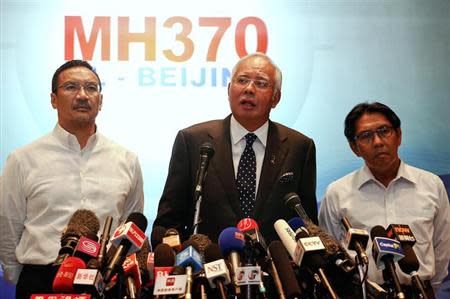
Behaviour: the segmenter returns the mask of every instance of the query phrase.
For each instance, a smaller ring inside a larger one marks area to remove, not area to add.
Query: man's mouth
[[[254,102],[247,100],[241,100],[240,103],[240,105],[244,106],[246,108],[254,108],[256,106]]]

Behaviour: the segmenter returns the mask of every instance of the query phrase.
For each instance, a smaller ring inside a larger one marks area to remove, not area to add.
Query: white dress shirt
[[[369,232],[375,225],[380,225],[386,228],[390,224],[405,224],[409,225],[417,241],[413,248],[421,264],[418,273],[422,280],[429,279],[434,287],[438,287],[447,274],[447,269],[450,256],[450,217],[449,200],[442,180],[437,176],[431,173],[411,166],[401,162],[396,178],[389,184],[387,188],[374,178],[367,166],[349,174],[329,185],[320,207],[319,216],[319,225],[339,240],[344,240],[345,229],[341,224],[341,220],[345,215],[353,228],[365,229]],[[370,257],[369,266],[369,278],[378,283],[383,283],[382,270],[377,270],[374,259]],[[409,276],[403,273],[397,265],[397,273],[401,283],[410,284]],[[367,254],[371,256],[371,250],[372,244],[370,240],[367,246]]]
[[[256,196],[259,184],[259,181],[262,169],[262,166],[264,158],[267,139],[269,125],[268,121],[256,130],[254,132],[250,132],[243,127],[232,115],[230,121],[230,127],[231,143],[233,162],[235,174],[235,179],[237,176],[238,166],[242,154],[246,146],[246,142],[245,135],[249,133],[253,133],[258,137],[254,142],[252,147],[255,153],[256,161],[256,187],[255,196]]]
[[[113,217],[113,229],[133,211],[142,212],[144,203],[142,174],[137,156],[98,133],[91,136],[82,150],[75,136],[56,125],[55,129],[49,134],[22,148],[13,151],[7,159],[0,185],[0,260],[6,280],[16,283],[21,270],[21,264],[32,264],[45,265],[54,261],[61,246],[60,241],[61,234],[73,213],[78,209],[87,209],[93,211],[99,219],[102,228],[107,215]]]

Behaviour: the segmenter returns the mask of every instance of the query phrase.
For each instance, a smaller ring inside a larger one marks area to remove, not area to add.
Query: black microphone
[[[78,209],[70,218],[66,228],[63,230],[61,238],[61,248],[58,253],[58,255],[53,265],[59,267],[66,258],[73,255],[74,252],[79,240],[82,236],[86,237],[94,241],[98,241],[97,233],[100,227],[99,221],[96,215],[92,211],[84,209]]]
[[[161,226],[155,226],[152,231],[151,234],[151,242],[150,244],[151,246],[153,252],[159,244],[163,242],[162,241],[165,236],[167,229]]]
[[[100,268],[102,268],[105,262],[105,259],[107,247],[110,237],[111,226],[112,224],[113,218],[114,217],[108,216],[105,221],[105,222],[102,234],[100,240],[100,246],[99,253],[97,258],[98,262]]]
[[[215,152],[214,148],[211,143],[207,142],[206,142],[201,145],[200,150],[200,163],[198,169],[196,178],[195,183],[194,195],[194,199],[197,199],[203,192],[204,182],[206,177],[208,165],[209,165],[209,160],[213,157]]]
[[[104,280],[107,284],[115,274],[121,271],[122,265],[127,255],[130,251],[137,252],[142,246],[146,237],[144,232],[147,226],[147,218],[141,213],[136,212],[130,214],[125,223],[117,228],[113,236],[113,243],[117,243],[117,249],[114,255],[109,262],[104,276]]]
[[[420,278],[417,271],[419,270],[420,264],[414,251],[412,247],[416,243],[416,239],[408,225],[400,224],[390,224],[387,229],[387,233],[388,237],[397,239],[401,244],[405,257],[401,259],[397,262],[399,266],[402,271],[410,276],[414,287],[418,293],[420,298],[428,299],[428,297],[425,291],[424,284]]]
[[[292,267],[286,250],[283,245],[280,241],[276,240],[271,242],[268,247],[269,252],[274,264],[275,270],[279,278],[279,279],[282,286],[281,290],[279,285],[275,280],[275,283],[279,297],[280,298],[287,298],[291,299],[296,298],[300,298],[302,295],[302,293],[295,274]]]
[[[404,299],[405,297],[395,270],[394,258],[399,259],[402,255],[400,245],[393,242],[394,240],[389,239],[386,231],[383,227],[378,225],[372,228],[370,233],[373,244],[372,252],[378,268],[381,269],[385,268],[389,277],[392,281],[396,292],[396,298],[400,298]],[[395,242],[399,243],[398,241]]]

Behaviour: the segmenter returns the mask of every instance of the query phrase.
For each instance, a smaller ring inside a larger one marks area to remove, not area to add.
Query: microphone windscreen
[[[387,238],[387,233],[385,229],[382,226],[378,225],[372,228],[370,232],[371,237],[372,241],[375,237],[382,237]]]
[[[408,246],[403,246],[405,247],[402,247],[405,257],[397,261],[397,262],[402,271],[407,274],[410,274],[419,270],[420,264],[414,251],[412,247]]]
[[[142,280],[145,284],[149,279],[149,273],[147,267],[147,263],[148,255],[150,251],[150,245],[148,239],[149,238],[146,238],[142,247],[141,246],[141,250],[136,253],[136,258],[138,262],[140,271],[142,278]]]
[[[242,252],[244,248],[245,244],[245,238],[242,232],[235,227],[228,227],[221,232],[219,236],[219,245],[221,249],[223,254],[227,256],[231,251],[233,251]]]
[[[278,274],[285,294],[287,298],[293,298],[301,296],[301,290],[298,283],[297,279],[292,267],[286,250],[284,246],[280,241],[276,240],[271,242],[268,248]]]
[[[142,213],[136,212],[134,212],[130,214],[125,222],[127,223],[130,222],[134,223],[135,225],[139,227],[139,229],[143,232],[145,232],[148,223],[146,218]]]
[[[99,230],[100,226],[99,220],[96,215],[92,211],[84,209],[76,210],[69,220],[68,224],[62,234],[62,239],[69,235],[73,234],[79,236],[85,236],[95,241],[98,241],[98,237],[97,234]]]
[[[207,263],[222,259],[224,259],[219,245],[214,243],[211,243],[210,245],[206,247],[204,254],[205,263]]]
[[[210,158],[214,155],[215,151],[213,146],[210,142],[206,142],[202,144],[200,148],[200,154],[203,155],[207,155],[209,159]]]
[[[256,229],[257,231],[259,228],[259,227],[257,223],[254,219],[250,218],[243,218],[245,219],[241,219],[236,226],[240,231],[244,233],[250,230]]]
[[[175,265],[175,253],[172,248],[168,245],[163,243],[161,243],[155,248],[154,255],[154,263],[155,267],[170,267]]]
[[[151,244],[153,249],[155,249],[162,241],[166,233],[167,229],[161,226],[155,226],[152,231],[151,234]]]
[[[204,254],[204,252],[207,246],[209,246],[212,242],[207,235],[201,234],[195,234],[191,236],[188,238],[198,244],[198,251],[200,254]]]

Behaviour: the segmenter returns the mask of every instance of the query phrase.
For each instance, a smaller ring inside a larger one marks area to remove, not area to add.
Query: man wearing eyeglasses
[[[57,111],[58,121],[52,132],[28,145],[12,152],[6,161],[1,182],[0,215],[0,260],[6,280],[16,284],[16,298],[27,298],[34,293],[51,293],[56,269],[51,265],[55,260],[61,247],[60,240],[62,231],[75,211],[79,209],[93,210],[102,226],[107,216],[112,216],[114,221],[113,229],[120,221],[124,221],[131,212],[143,212],[143,182],[139,163],[136,155],[123,148],[99,133],[95,121],[102,105],[101,82],[98,75],[89,63],[79,60],[73,60],[65,63],[56,70],[52,79],[51,105]]]
[[[420,264],[418,273],[423,281],[430,281],[434,289],[438,287],[447,274],[447,267],[450,257],[450,214],[448,197],[442,181],[438,176],[407,164],[399,158],[398,151],[402,138],[401,122],[397,114],[384,104],[375,103],[362,103],[355,106],[345,119],[345,135],[353,152],[364,160],[365,164],[362,168],[347,175],[329,185],[320,206],[319,224],[340,240],[344,240],[345,230],[341,224],[342,218],[347,217],[352,227],[369,231],[375,226],[380,225],[386,228],[391,224],[405,224],[409,226],[417,241],[413,247]],[[384,282],[382,272],[376,269],[375,261],[370,257],[368,277],[381,284]],[[402,284],[410,285],[410,277],[397,268],[397,274]],[[371,254],[370,241],[366,251]],[[411,287],[405,286],[406,291],[411,291]],[[412,296],[408,292],[407,299]],[[431,286],[427,292],[432,292]]]
[[[297,192],[307,213],[312,220],[317,222],[317,207],[315,194],[316,176],[315,148],[313,140],[296,131],[269,120],[270,111],[279,103],[281,96],[281,72],[269,57],[261,53],[255,53],[242,58],[232,70],[231,81],[228,86],[228,98],[232,114],[223,119],[197,124],[179,131],[174,144],[165,187],[159,204],[158,213],[154,225],[177,229],[184,240],[193,233],[194,206],[194,187],[200,158],[199,149],[203,143],[208,142],[214,147],[215,153],[209,164],[200,209],[200,222],[198,226],[198,233],[207,235],[213,242],[217,242],[219,235],[225,228],[236,225],[243,218],[250,217],[255,219],[267,242],[277,238],[273,225],[276,220],[282,218],[288,220],[296,215],[283,203],[283,196],[288,192]],[[278,177],[288,172],[292,172],[292,183],[283,190],[278,182]]]

